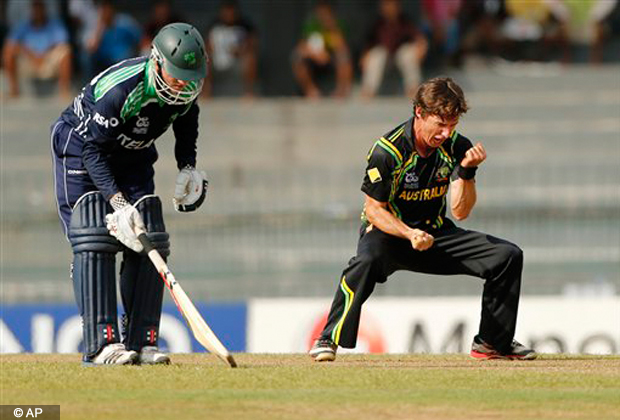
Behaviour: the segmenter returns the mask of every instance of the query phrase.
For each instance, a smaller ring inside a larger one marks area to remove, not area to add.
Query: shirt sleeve
[[[174,120],[173,125],[173,130],[175,137],[175,154],[178,170],[189,165],[195,168],[196,164],[199,108],[195,101],[194,101],[186,112]]]
[[[14,42],[18,43],[23,42],[24,37],[28,30],[28,26],[27,22],[21,22],[15,26],[9,33],[7,39]]]
[[[69,41],[69,35],[66,27],[58,20],[53,21],[53,34],[51,44],[54,45],[68,43]]]
[[[465,157],[466,151],[470,149],[473,145],[471,141],[467,138],[457,133],[457,134],[452,146],[454,159],[456,163],[455,168],[463,159]],[[451,179],[453,181],[459,178],[456,170],[452,170]]]
[[[100,100],[94,104],[93,110],[87,125],[88,128],[85,134],[85,140],[82,155],[83,163],[95,185],[104,195],[105,199],[109,199],[120,190],[119,189],[112,172],[108,159],[109,154],[117,147],[118,139],[120,132],[120,111],[122,107],[122,102],[118,95],[114,95],[110,92]]]
[[[459,165],[468,150],[473,147],[472,142],[467,138],[457,133],[457,136],[454,142],[454,156],[455,160]]]
[[[370,197],[380,202],[387,202],[389,199],[393,182],[392,175],[397,166],[397,162],[394,156],[382,147],[379,140],[373,146],[370,151],[367,160],[368,162],[361,190]]]

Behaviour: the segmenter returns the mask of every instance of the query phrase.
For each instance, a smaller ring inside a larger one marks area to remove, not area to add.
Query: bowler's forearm
[[[367,206],[366,211],[367,220],[380,230],[388,234],[405,239],[409,239],[411,235],[412,229],[401,220],[396,217],[385,208],[378,206]]]
[[[461,179],[459,178],[451,183],[451,208],[453,217],[458,220],[462,220],[468,217],[476,202],[477,196],[475,183],[475,179],[467,180]]]

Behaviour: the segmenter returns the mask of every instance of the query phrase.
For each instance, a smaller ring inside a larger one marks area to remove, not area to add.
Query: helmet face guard
[[[167,104],[176,105],[182,105],[190,103],[200,94],[203,84],[203,80],[207,74],[207,56],[202,37],[194,26],[184,23],[171,23],[160,30],[154,39],[151,51],[151,63],[149,71],[150,78],[154,84],[155,90],[159,98]],[[175,79],[187,82],[186,86],[179,90],[171,86],[164,80],[163,73]]]
[[[161,69],[164,68],[164,60],[161,54],[158,50],[156,46],[152,46],[151,57],[152,62],[149,69],[150,77],[153,82],[157,96],[165,103],[171,105],[183,105],[188,104],[198,97],[202,89],[204,83],[203,79],[191,81],[181,90],[176,89],[167,84],[162,76]]]

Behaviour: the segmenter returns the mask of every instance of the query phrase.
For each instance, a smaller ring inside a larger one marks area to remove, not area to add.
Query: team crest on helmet
[[[185,62],[190,65],[194,65],[196,62],[195,52],[192,51],[185,54],[184,57]]]

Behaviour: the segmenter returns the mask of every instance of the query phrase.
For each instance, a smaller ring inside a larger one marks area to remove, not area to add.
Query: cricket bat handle
[[[168,267],[165,262],[148,237],[144,231],[138,231],[138,239],[142,245],[146,254],[147,254],[152,261],[156,267],[156,269],[159,271]]]

